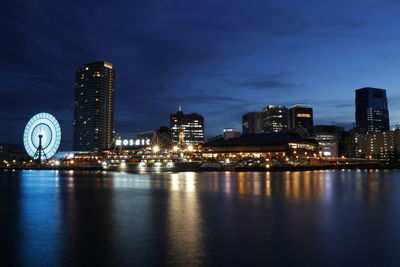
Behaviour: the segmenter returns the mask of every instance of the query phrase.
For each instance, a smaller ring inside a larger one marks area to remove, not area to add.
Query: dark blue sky
[[[348,126],[354,121],[354,90],[366,86],[386,88],[389,100],[390,120],[392,125],[400,121],[400,94],[398,89],[400,68],[400,1],[390,0],[280,1],[187,1],[60,1],[16,1],[1,2],[0,83],[0,142],[21,143],[24,125],[34,113],[43,111],[52,113],[59,119],[63,132],[63,147],[67,148],[71,145],[75,67],[94,61],[107,60],[113,63],[117,73],[116,90],[116,120],[118,132],[146,131],[169,123],[169,114],[176,111],[179,102],[183,103],[184,112],[198,112],[205,116],[207,137],[219,134],[223,127],[234,127],[240,129],[241,115],[246,112],[259,110],[269,104],[285,104],[305,103],[313,106],[316,123],[331,123]]]

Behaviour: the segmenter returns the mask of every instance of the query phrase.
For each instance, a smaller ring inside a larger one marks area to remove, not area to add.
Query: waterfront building
[[[339,149],[343,140],[342,135],[345,129],[342,127],[331,125],[318,125],[311,128],[312,135],[319,145],[322,155],[326,157],[338,157],[340,154]]]
[[[262,125],[262,112],[251,112],[244,114],[242,117],[242,130],[243,134],[254,134],[261,133],[263,132]]]
[[[172,132],[169,128],[165,126],[161,126],[159,129],[151,131],[138,133],[120,133],[116,136],[114,145],[113,146],[113,150],[119,153],[123,152],[129,154],[136,151],[150,147],[157,146],[161,148],[168,148],[172,146]]]
[[[320,147],[322,155],[326,157],[337,157],[338,155],[338,138],[337,134],[333,133],[316,133],[315,135],[315,139],[318,143]]]
[[[74,150],[79,151],[91,151],[96,152],[109,149],[112,145],[115,133],[114,112],[115,82],[115,71],[112,64],[104,61],[87,64],[76,69],[75,88],[74,114],[73,129],[73,142]]]
[[[269,105],[263,109],[262,122],[263,133],[281,132],[286,129],[288,128],[288,110],[285,106],[281,106]]]
[[[355,101],[356,108],[355,112],[356,122],[356,127],[363,133],[371,133],[385,131],[389,131],[389,116],[387,100],[386,94],[386,90],[384,89],[365,87],[355,91],[356,96]]]
[[[306,140],[301,138],[298,134],[292,133],[262,133],[260,134],[243,134],[237,138],[223,139],[225,138],[214,139],[208,142],[203,145],[203,152],[202,156],[204,160],[217,162],[229,162],[230,164],[252,166],[263,164],[265,166],[294,165],[305,165],[310,164],[318,159],[319,155],[319,148],[318,143],[314,140]]]
[[[351,141],[351,145],[349,148],[349,156],[357,158],[388,159],[398,157],[400,153],[400,130],[398,129],[394,131],[385,131],[369,133],[361,133],[358,131],[351,131],[352,134],[350,135]]]
[[[313,110],[310,106],[306,105],[299,105],[299,104],[291,106],[289,110],[288,115],[289,128],[295,128],[299,126],[301,126],[306,129],[312,128],[313,126]]]
[[[176,114],[170,114],[170,128],[172,132],[172,143],[177,144],[198,145],[204,143],[204,119],[202,115],[196,113],[188,114],[184,114],[180,106]]]

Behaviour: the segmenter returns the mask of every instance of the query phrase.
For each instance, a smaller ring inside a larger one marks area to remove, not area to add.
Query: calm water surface
[[[371,170],[367,171],[325,171],[256,173],[234,173],[230,172],[190,173],[135,174],[105,172],[41,171],[0,171],[0,266],[205,266],[400,266],[400,171]]]

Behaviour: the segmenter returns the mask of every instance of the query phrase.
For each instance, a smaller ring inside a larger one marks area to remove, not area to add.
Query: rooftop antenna
[[[179,103],[178,110],[180,112],[182,112],[182,103]]]

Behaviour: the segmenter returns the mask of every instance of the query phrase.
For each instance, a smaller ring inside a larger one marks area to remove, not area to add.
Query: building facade
[[[224,128],[223,131],[223,138],[225,139],[236,138],[240,137],[241,133],[237,131],[234,130],[234,128]]]
[[[344,128],[342,127],[331,125],[318,125],[313,127],[311,131],[314,138],[318,143],[320,147],[322,155],[326,157],[336,157],[340,156],[340,152],[341,142],[344,142],[342,137],[344,132]]]
[[[202,115],[196,113],[188,114],[184,114],[180,106],[178,112],[170,115],[170,127],[172,135],[172,140],[173,144],[177,144],[198,145],[204,143],[204,119]]]
[[[361,130],[362,133],[371,133],[385,131],[389,131],[389,116],[386,93],[386,89],[382,89],[366,87],[367,88],[362,88],[355,91],[356,96],[355,101],[356,109],[355,113],[356,121],[356,127]]]
[[[263,133],[259,134],[244,134],[239,137],[226,139],[222,138],[216,139],[206,142],[203,146],[202,158],[213,164],[221,164],[221,162],[239,167],[248,166],[246,167],[264,166],[267,168],[271,167],[286,166],[300,166],[311,165],[316,162],[319,155],[319,147],[315,140],[305,140],[295,133]]]
[[[399,158],[400,152],[400,130],[396,129],[395,131],[386,131],[370,133],[361,133],[358,131],[352,131],[352,134],[350,135],[351,141],[351,145],[349,148],[349,157],[358,158],[388,159],[395,158]]]
[[[75,88],[74,114],[73,129],[73,143],[75,151],[91,151],[96,152],[108,149],[112,146],[115,132],[114,111],[115,85],[115,71],[111,63],[103,61],[99,62],[90,63],[76,69]]]
[[[262,112],[251,112],[244,114],[242,117],[242,133],[245,134],[254,134],[261,133],[263,132],[262,125]]]
[[[290,129],[295,128],[301,126],[306,129],[312,128],[313,126],[313,110],[310,106],[306,105],[294,105],[289,109],[288,114],[289,119],[288,120]]]
[[[281,106],[269,105],[263,109],[262,122],[263,132],[266,133],[281,132],[286,129],[288,129],[288,110],[285,106]]]

